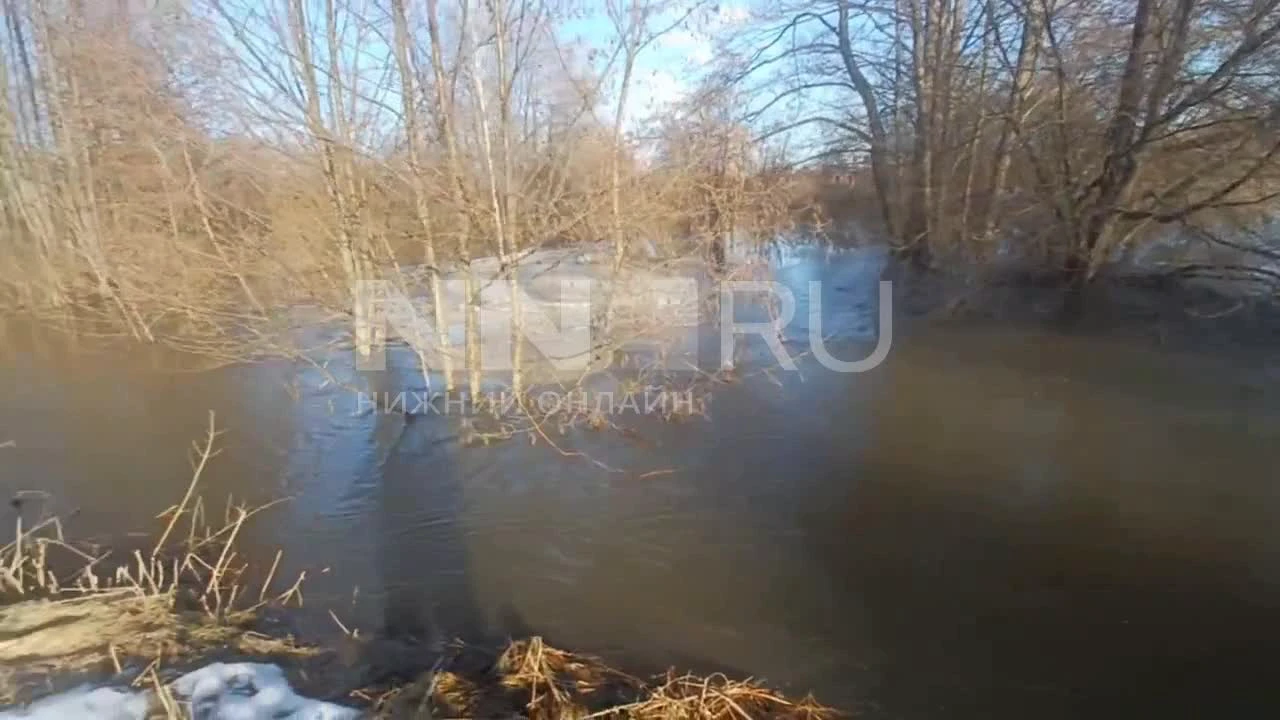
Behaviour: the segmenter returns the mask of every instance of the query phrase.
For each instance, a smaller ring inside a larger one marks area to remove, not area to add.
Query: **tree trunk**
[[[1144,64],[1154,0],[1137,0],[1130,43],[1118,94],[1117,104],[1106,134],[1106,152],[1101,171],[1087,189],[1082,204],[1083,214],[1074,243],[1064,266],[1066,281],[1073,287],[1083,286],[1091,275],[1096,263],[1095,252],[1111,229],[1118,214],[1119,204],[1127,193],[1137,170],[1137,160],[1134,146],[1138,129],[1138,113],[1144,93],[1145,77]]]
[[[888,141],[873,86],[862,71],[853,50],[849,27],[850,0],[837,0],[838,18],[837,34],[839,51],[844,68],[863,105],[867,120],[873,180],[884,223],[889,236],[902,241],[901,229],[895,212],[891,178],[892,169]]]
[[[458,146],[454,98],[455,84],[446,77],[441,41],[438,0],[425,0],[431,49],[430,53],[436,93],[439,130],[445,144],[451,199],[456,210],[458,227],[457,249],[463,280],[463,294],[465,362],[468,373],[468,388],[473,401],[479,398],[481,383],[481,360],[476,281],[471,263],[470,240],[472,225],[468,201],[468,192],[464,182]],[[467,4],[462,4],[462,23],[467,23]]]
[[[395,56],[400,77],[402,114],[404,119],[416,218],[423,234],[423,259],[428,271],[427,282],[432,305],[435,330],[435,341],[440,351],[442,372],[444,376],[446,392],[452,393],[455,388],[455,381],[448,330],[448,322],[445,310],[435,243],[435,233],[428,203],[426,183],[419,155],[423,143],[414,100],[419,96],[414,80],[417,76],[410,60],[410,34],[403,0],[392,0],[392,14],[395,27]],[[424,378],[429,382],[429,371],[424,354],[419,352]]]
[[[983,244],[991,243],[1002,217],[1001,208],[1002,197],[1010,168],[1012,155],[1010,143],[1021,131],[1024,111],[1038,60],[1041,37],[1043,33],[1040,13],[1037,4],[1040,0],[1025,0],[1021,40],[1013,73],[1013,80],[994,154],[994,160],[986,194],[987,198],[981,225],[981,240]],[[994,30],[998,33],[998,24]]]

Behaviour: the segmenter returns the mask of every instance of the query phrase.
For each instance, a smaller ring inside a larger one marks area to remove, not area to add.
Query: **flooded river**
[[[69,527],[107,543],[156,525],[152,516],[179,498],[189,478],[189,443],[201,435],[211,409],[227,434],[204,482],[207,499],[294,497],[249,528],[248,547],[267,563],[282,548],[286,574],[307,569],[305,621],[317,633],[336,633],[330,610],[351,627],[427,638],[540,634],[565,647],[598,653],[627,668],[682,666],[747,675],[879,718],[1260,717],[1280,709],[1274,670],[1280,636],[1280,394],[1241,358],[1166,354],[1144,345],[1040,331],[919,325],[898,337],[886,363],[871,372],[845,375],[806,364],[777,383],[749,380],[717,390],[707,420],[645,425],[636,438],[607,433],[578,437],[573,445],[623,473],[523,442],[463,448],[453,420],[360,412],[361,398],[317,373],[278,361],[189,373],[159,352],[121,349],[73,354],[63,339],[11,328],[0,365],[0,443],[0,491],[46,490],[53,510],[77,513]],[[836,279],[829,302],[849,357],[864,352],[874,291],[854,259],[807,258],[782,270],[791,280]],[[352,383],[365,382],[336,356],[327,370]],[[378,382],[411,386],[414,374],[407,369]]]

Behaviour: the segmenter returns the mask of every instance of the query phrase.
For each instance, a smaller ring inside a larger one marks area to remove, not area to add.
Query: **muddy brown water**
[[[454,421],[361,412],[360,397],[280,361],[194,373],[161,352],[131,348],[79,352],[53,335],[10,327],[0,368],[0,443],[0,491],[45,490],[51,509],[75,513],[74,532],[110,543],[155,527],[154,515],[181,495],[189,474],[187,451],[213,409],[227,434],[204,483],[207,499],[294,497],[247,530],[246,549],[264,563],[283,548],[285,573],[308,570],[303,622],[314,639],[335,636],[330,609],[351,628],[425,638],[543,634],[562,646],[598,653],[625,667],[685,666],[748,675],[880,718],[1260,717],[1280,709],[1275,669],[1280,640],[1280,396],[1265,374],[1268,359],[1225,352],[1177,356],[1142,344],[1020,329],[921,327],[902,333],[884,366],[848,376],[809,365],[780,383],[746,381],[717,391],[709,420],[669,425],[642,423],[642,440],[607,434],[579,437],[573,444],[626,473],[613,473],[526,442],[463,448]],[[804,258],[782,271],[793,280],[835,279],[830,303],[850,354],[866,339],[868,282],[840,260]],[[377,387],[412,386],[413,371],[393,366]],[[334,357],[329,369],[354,383],[367,381]]]

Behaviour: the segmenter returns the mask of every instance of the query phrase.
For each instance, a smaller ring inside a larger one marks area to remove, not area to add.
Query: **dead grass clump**
[[[176,614],[165,595],[142,595],[125,588],[61,600],[35,600],[9,605],[0,616],[0,656],[5,662],[0,668],[0,705],[31,699],[49,689],[50,678],[119,676],[133,670],[145,675],[148,670],[139,666],[175,665],[216,650],[260,657],[306,657],[317,651],[299,646],[287,639],[272,638],[250,631],[251,614],[234,616],[235,623],[194,613]]]
[[[430,672],[424,674],[418,681],[383,694],[375,703],[376,718],[430,717],[548,720],[565,720],[584,717],[638,701],[643,694],[643,684],[637,679],[608,667],[598,659],[568,653],[548,646],[537,637],[510,643],[504,651],[497,654],[476,646],[459,643],[452,644]]]
[[[14,540],[0,547],[0,601],[15,601],[32,596],[46,596],[60,592],[67,578],[60,579],[55,569],[64,563],[58,561],[58,554],[69,555],[76,566],[82,570],[91,569],[98,559],[67,543],[63,535],[59,518],[48,518],[25,529],[20,515],[16,523]]]
[[[841,716],[835,710],[821,706],[810,697],[796,703],[750,681],[735,681],[719,674],[706,677],[669,674],[649,683],[606,666],[600,659],[552,648],[537,637],[512,642],[497,656],[471,646],[458,644],[420,681],[387,694],[376,705],[377,718],[435,717],[540,720],[827,720]]]
[[[631,708],[626,708],[616,717],[637,720],[825,720],[840,717],[841,713],[820,704],[810,695],[799,701],[793,701],[750,680],[737,681],[720,674],[701,677],[689,674],[678,676],[670,672],[663,683],[655,685],[642,702]]]
[[[525,700],[524,708],[530,720],[570,717],[581,714],[570,710],[597,712],[638,700],[644,686],[639,680],[609,667],[597,658],[572,654],[546,645],[539,637],[511,642],[498,658],[492,669],[508,696]]]
[[[51,675],[80,673],[120,664],[122,656],[165,656],[176,639],[172,615],[163,599],[158,597],[141,597],[123,590],[61,601],[29,601],[8,606],[0,617],[0,654],[5,660],[0,676],[0,703],[11,703],[32,691],[38,691]]]

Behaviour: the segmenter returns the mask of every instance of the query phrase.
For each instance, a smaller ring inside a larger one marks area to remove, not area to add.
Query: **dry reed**
[[[106,670],[119,677],[131,663],[152,660],[136,680],[154,672],[160,661],[192,658],[216,647],[254,656],[314,654],[314,650],[251,632],[257,611],[268,605],[301,604],[302,575],[282,593],[271,588],[281,559],[279,553],[262,583],[249,587],[248,565],[234,547],[246,520],[277,503],[250,508],[229,502],[220,522],[211,522],[197,489],[209,460],[218,454],[214,445],[219,435],[212,412],[205,437],[193,446],[193,475],[180,502],[157,515],[167,523],[150,551],[136,550],[113,561],[110,552],[90,552],[65,539],[62,520],[49,516],[25,528],[20,514],[12,541],[0,548],[0,604],[7,605],[0,617],[0,704],[32,695],[55,676]]]
[[[668,674],[647,682],[614,669],[597,658],[571,653],[548,646],[540,637],[514,641],[496,656],[471,646],[456,643],[439,663],[416,683],[387,692],[375,702],[376,717],[518,718],[525,720],[829,720],[843,716],[808,697],[796,702],[751,680],[735,681],[721,674],[704,676]]]
[[[60,518],[47,517],[26,528],[19,514],[13,540],[0,548],[0,603],[40,598],[55,599],[80,598],[102,592],[131,591],[139,597],[163,597],[174,607],[180,595],[194,601],[212,619],[232,613],[255,610],[273,601],[302,601],[298,582],[281,594],[269,593],[281,557],[278,553],[263,584],[256,588],[257,604],[240,608],[235,601],[254,591],[246,587],[248,567],[235,550],[235,543],[247,520],[281,502],[277,500],[253,508],[228,502],[221,524],[211,523],[197,490],[201,477],[210,459],[216,456],[215,442],[219,435],[212,412],[205,438],[193,446],[193,475],[180,502],[157,515],[168,521],[149,553],[138,549],[114,564],[107,562],[111,553],[94,554],[67,541]],[[185,533],[174,533],[184,518],[187,525]]]

